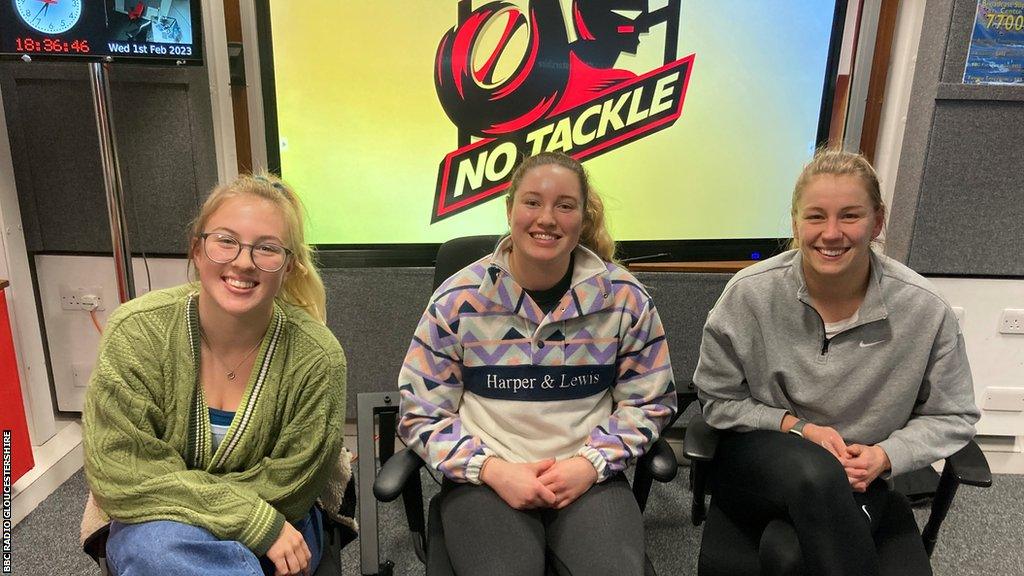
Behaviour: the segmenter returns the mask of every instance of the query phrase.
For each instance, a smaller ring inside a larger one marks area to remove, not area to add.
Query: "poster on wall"
[[[978,0],[976,14],[963,80],[964,84],[1024,84],[1024,0]]]
[[[270,2],[277,123],[281,174],[302,195],[311,215],[309,239],[320,245],[431,243],[462,235],[499,233],[507,228],[503,197],[515,165],[525,156],[544,150],[562,151],[583,161],[594,185],[606,201],[610,230],[617,240],[777,238],[790,235],[789,204],[793,180],[816,146],[836,4],[817,0],[769,3],[740,0],[461,0],[426,4],[416,0],[323,3],[314,19],[300,3]]]

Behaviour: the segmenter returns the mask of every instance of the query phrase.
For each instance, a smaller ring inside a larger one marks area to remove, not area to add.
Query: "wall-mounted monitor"
[[[200,0],[0,0],[0,55],[17,57],[28,60],[42,58],[51,59],[158,62],[174,64],[202,64],[202,35]]]
[[[610,229],[630,257],[666,254],[661,259],[743,259],[777,249],[790,234],[789,203],[794,179],[817,145],[826,139],[846,4],[845,0],[768,2],[740,0],[467,0],[425,3],[420,1],[305,3],[256,1],[262,34],[264,101],[270,162],[305,200],[310,214],[309,239],[327,249],[410,250],[462,235],[502,233],[507,227],[503,196],[513,167],[524,154],[557,149],[582,160],[606,203]]]

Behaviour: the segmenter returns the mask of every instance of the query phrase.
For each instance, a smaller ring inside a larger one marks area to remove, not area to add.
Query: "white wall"
[[[85,388],[95,362],[100,336],[93,323],[88,312],[79,310],[65,310],[61,308],[60,287],[100,287],[104,309],[95,313],[102,328],[118,303],[118,296],[113,258],[108,257],[43,255],[35,257],[44,322],[58,409],[62,411],[82,411],[84,404]],[[186,261],[182,259],[160,258],[148,258],[152,286],[147,281],[146,270],[141,258],[133,258],[133,266],[136,295],[142,295],[150,290],[178,285],[187,281]]]
[[[0,233],[0,276],[10,281],[7,294],[11,326],[25,410],[31,441],[34,446],[42,445],[55,434],[57,430],[53,412],[40,328],[37,315],[34,294],[13,171],[13,165],[2,100],[0,98]]]
[[[983,409],[983,416],[978,425],[979,434],[998,436],[1024,436],[1024,411],[1008,411],[985,409],[992,403],[986,400],[989,387],[1017,389],[1024,395],[1024,334],[1001,334],[997,331],[1003,308],[1024,308],[1024,281],[1010,280],[956,278],[932,278],[931,280],[954,307],[962,307],[964,311],[961,321],[969,357],[978,405]]]

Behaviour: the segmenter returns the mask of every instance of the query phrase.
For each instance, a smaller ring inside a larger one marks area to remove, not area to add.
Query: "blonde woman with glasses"
[[[302,206],[293,191],[273,175],[243,176],[212,191],[192,227],[189,254],[198,282],[147,294],[121,306],[108,322],[87,394],[84,416],[86,477],[97,503],[113,520],[107,545],[108,563],[114,574],[309,574],[317,568],[323,544],[322,519],[313,504],[322,491],[342,446],[347,364],[341,347],[325,325],[325,291],[303,237]]]

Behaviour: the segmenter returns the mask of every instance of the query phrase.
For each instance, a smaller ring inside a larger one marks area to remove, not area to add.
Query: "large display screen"
[[[616,240],[717,240],[789,237],[789,204],[793,182],[820,140],[819,121],[829,92],[828,67],[836,58],[835,24],[846,8],[831,1],[754,2],[746,0],[597,0],[449,1],[395,0],[387,2],[333,2],[327,3],[269,2],[272,39],[274,101],[267,104],[279,168],[305,201],[310,214],[309,239],[317,244],[365,245],[439,242],[461,235],[502,233],[507,227],[503,195],[513,168],[522,156],[542,150],[560,150],[582,160],[605,201],[610,229]]]
[[[7,56],[80,59],[168,61],[172,63],[190,64],[201,63],[202,49],[199,0],[0,0],[0,54]]]

